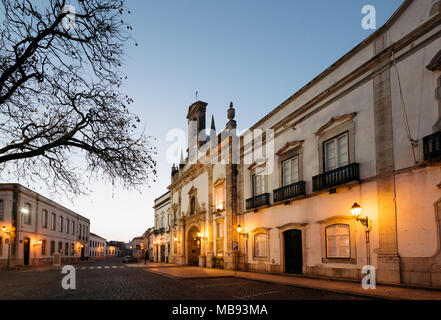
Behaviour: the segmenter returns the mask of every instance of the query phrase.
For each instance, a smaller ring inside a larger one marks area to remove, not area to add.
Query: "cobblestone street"
[[[35,271],[37,270],[0,272],[0,299],[66,299],[101,300],[105,299],[138,300],[176,300],[280,300],[284,299],[301,300],[307,299],[330,300],[342,300],[363,299],[359,297],[317,290],[299,288],[256,281],[234,278],[188,279],[179,280],[169,278],[147,271],[143,268],[131,268],[122,264],[121,259],[108,259],[103,261],[89,262],[76,265],[76,290],[64,290],[61,286],[61,282],[64,275],[58,270]]]

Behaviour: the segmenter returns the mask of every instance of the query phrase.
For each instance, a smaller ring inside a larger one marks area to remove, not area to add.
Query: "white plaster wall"
[[[182,188],[181,195],[181,210],[186,213],[188,209],[189,203],[189,197],[188,193],[191,188],[194,187],[197,189],[197,195],[199,206],[202,206],[202,202],[205,202],[207,210],[209,190],[208,189],[208,173],[204,172],[186,185]]]
[[[351,217],[350,209],[354,202],[358,202],[363,207],[362,216],[368,216],[372,223],[373,230],[370,237],[371,243],[371,262],[376,263],[374,249],[378,248],[377,199],[377,190],[375,182],[369,182],[364,184],[352,187],[351,189],[339,189],[337,193],[332,195],[324,194],[292,202],[290,205],[280,205],[265,209],[260,209],[257,213],[251,212],[244,215],[244,232],[251,232],[259,227],[270,228],[270,263],[273,258],[276,264],[280,264],[282,254],[280,246],[279,230],[278,227],[291,223],[307,224],[306,231],[306,241],[305,245],[307,254],[306,259],[307,266],[313,266],[322,263],[321,238],[319,221],[336,216],[346,216]],[[356,232],[358,268],[366,263],[366,253],[364,228],[361,224],[357,224],[357,229],[350,232]],[[325,264],[329,267],[354,268],[354,265],[340,264]],[[248,261],[253,264],[252,249],[252,238],[249,242],[248,253],[249,251]]]
[[[417,160],[420,164],[423,160],[423,147],[422,138],[432,133],[432,127],[439,118],[438,111],[438,102],[435,96],[435,90],[440,73],[429,71],[426,67],[434,56],[438,53],[441,47],[441,39],[437,40],[423,49],[410,56],[398,64],[398,69],[412,138],[418,140],[419,146],[415,149]],[[415,164],[407,134],[404,120],[397,76],[394,67],[391,71],[391,86],[393,121],[394,151],[395,169],[397,170],[413,166]]]
[[[425,22],[430,18],[429,16],[432,5],[434,2],[434,0],[415,0],[392,26],[388,31],[389,44],[396,42],[409,33]]]
[[[438,247],[438,238],[434,204],[441,199],[441,192],[437,185],[441,180],[441,169],[438,167],[431,167],[412,171],[396,176],[396,185],[398,240],[399,254],[404,257],[430,257],[434,255]]]

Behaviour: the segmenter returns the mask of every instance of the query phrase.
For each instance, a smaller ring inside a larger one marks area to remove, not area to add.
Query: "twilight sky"
[[[141,234],[153,224],[153,200],[164,193],[170,181],[170,166],[164,154],[172,142],[166,141],[167,131],[177,128],[186,131],[186,114],[189,105],[195,101],[195,92],[199,91],[199,99],[207,102],[207,124],[211,122],[211,113],[215,116],[217,130],[223,128],[227,121],[226,112],[230,100],[234,102],[239,130],[246,129],[277,106],[373,32],[361,28],[362,6],[373,5],[377,12],[377,28],[384,24],[403,1],[399,0],[278,0],[274,1],[254,0],[160,0],[128,0],[134,34],[139,46],[128,48],[126,65],[123,70],[128,76],[124,89],[135,101],[131,108],[146,125],[147,133],[156,137],[155,143],[158,149],[158,179],[150,188],[144,187],[140,193],[97,183],[91,186],[94,192],[87,196],[78,197],[72,202],[63,198],[55,199],[67,207],[91,219],[91,231],[111,240],[127,241]]]

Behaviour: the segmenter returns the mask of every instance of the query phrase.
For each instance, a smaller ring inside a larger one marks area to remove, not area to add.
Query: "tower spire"
[[[215,123],[214,115],[212,115],[211,126],[211,130],[215,132],[216,132]]]

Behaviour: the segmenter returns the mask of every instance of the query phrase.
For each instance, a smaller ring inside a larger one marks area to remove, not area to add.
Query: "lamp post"
[[[369,221],[368,217],[362,218],[360,218],[361,213],[362,209],[360,205],[358,203],[354,203],[352,207],[351,208],[351,212],[354,217],[356,217],[356,220],[362,224],[364,226],[369,229]]]
[[[248,244],[249,234],[245,232],[242,232],[242,226],[239,224],[236,229],[239,235],[239,241],[241,236],[245,238],[245,271],[248,271],[248,256],[247,258],[248,252]]]
[[[8,243],[8,250],[7,265],[7,269],[9,269],[10,261],[10,247],[11,243],[10,234],[11,232],[6,230],[8,229],[5,227],[7,226],[3,226],[2,229],[3,232],[9,236]]]
[[[360,205],[358,203],[354,203],[352,207],[351,206],[351,211],[352,215],[356,218],[356,220],[366,227],[366,232],[365,230],[366,236],[366,251],[367,265],[370,265],[370,228],[369,219],[367,216],[364,218],[360,218],[361,213],[362,209]]]

